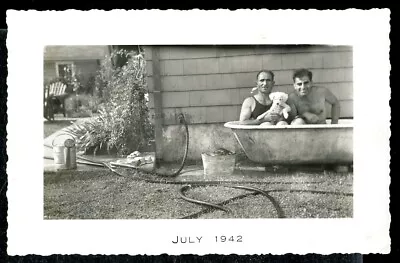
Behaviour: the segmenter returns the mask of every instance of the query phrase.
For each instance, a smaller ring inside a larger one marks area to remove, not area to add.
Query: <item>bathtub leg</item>
[[[285,166],[279,165],[272,165],[270,166],[265,166],[265,172],[270,173],[287,173],[289,172],[289,168]]]

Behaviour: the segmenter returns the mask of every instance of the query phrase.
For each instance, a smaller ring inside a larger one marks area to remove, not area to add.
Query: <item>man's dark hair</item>
[[[307,69],[299,69],[295,71],[294,70],[293,76],[293,80],[294,82],[296,78],[301,78],[305,76],[307,76],[311,82],[312,80],[312,72]]]
[[[272,76],[272,80],[274,80],[274,73],[272,71],[268,70],[262,70],[258,72],[256,77],[258,81],[259,74],[260,75],[262,73],[267,73],[271,75]]]

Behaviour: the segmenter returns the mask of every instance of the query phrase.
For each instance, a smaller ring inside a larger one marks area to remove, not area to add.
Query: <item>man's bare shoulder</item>
[[[327,88],[323,86],[314,86],[312,87],[315,93],[324,94]]]
[[[297,101],[298,99],[298,97],[295,92],[290,92],[288,95],[288,101]]]
[[[248,97],[244,99],[243,104],[244,105],[251,105],[255,102],[254,101],[253,97]]]

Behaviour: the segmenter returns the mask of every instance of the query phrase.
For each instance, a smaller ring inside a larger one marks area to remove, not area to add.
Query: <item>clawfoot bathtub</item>
[[[225,122],[224,126],[231,129],[237,141],[247,156],[251,161],[267,165],[276,164],[332,164],[345,165],[353,163],[353,120],[341,119],[338,124],[330,124],[330,120],[326,121],[329,124],[310,125],[267,126],[251,125],[242,125],[237,121]]]

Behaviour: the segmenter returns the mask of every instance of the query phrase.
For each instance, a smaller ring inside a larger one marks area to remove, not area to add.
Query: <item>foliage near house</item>
[[[101,103],[98,105],[99,115],[84,124],[72,126],[69,131],[78,137],[78,143],[86,153],[92,152],[96,154],[98,150],[105,150],[109,153],[113,152],[121,155],[125,155],[147,144],[153,137],[153,129],[148,119],[149,114],[146,97],[147,89],[146,62],[144,58],[144,53],[136,53],[121,49],[111,53],[111,55],[105,58],[97,77],[94,93],[99,99]],[[126,57],[126,63],[120,67],[116,67],[113,62],[116,57]]]

